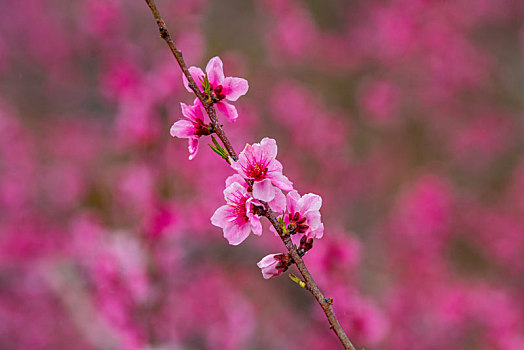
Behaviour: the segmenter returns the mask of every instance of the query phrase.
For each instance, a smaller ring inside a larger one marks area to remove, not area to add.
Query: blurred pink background
[[[524,350],[524,70],[524,3],[520,0],[395,1],[295,0],[244,1],[158,0],[158,6],[189,65],[202,66],[216,54],[223,58],[226,74],[249,79],[250,92],[236,103],[240,116],[236,124],[223,123],[237,151],[265,136],[277,139],[284,171],[300,192],[321,194],[325,235],[304,258],[322,290],[334,300],[335,311],[350,337],[360,348],[401,350],[426,349]],[[239,247],[230,246],[209,218],[223,202],[224,179],[234,172],[202,142],[198,157],[188,162],[186,141],[169,137],[170,124],[181,117],[179,103],[194,101],[182,86],[181,74],[143,0],[28,0],[0,2],[0,349],[339,349],[339,345],[315,300],[284,276],[266,281],[255,264],[264,256],[285,249],[266,227],[262,238],[252,236]]]

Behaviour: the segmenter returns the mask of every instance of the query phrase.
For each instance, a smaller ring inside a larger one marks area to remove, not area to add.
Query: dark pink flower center
[[[277,266],[276,264],[275,269],[280,270],[282,270],[282,272],[285,272],[291,264],[293,261],[290,255],[288,254],[279,254],[274,256],[274,259],[278,261]]]
[[[235,218],[235,222],[239,224],[243,224],[248,222],[250,220],[247,216],[246,202],[249,198],[239,194],[235,194],[231,201],[230,205],[231,207],[231,215]]]
[[[256,181],[260,181],[266,178],[266,175],[268,171],[268,168],[266,167],[263,168],[259,166],[260,165],[255,163],[250,166],[247,173],[249,178],[251,178],[255,180]]]
[[[215,103],[222,100],[226,98],[226,95],[222,92],[223,90],[223,86],[221,85],[216,86],[218,87],[213,88],[212,84],[211,86],[211,98]]]
[[[265,179],[269,170],[268,167],[270,161],[262,158],[259,160],[255,160],[254,158],[250,160],[248,156],[248,162],[247,166],[243,169],[245,173],[247,178],[252,179],[255,181],[261,181]]]
[[[306,217],[301,217],[299,212],[294,212],[296,213],[290,213],[288,217],[288,221],[289,221],[287,228],[290,232],[291,234],[298,233],[305,233],[309,227],[309,226],[305,224],[305,223],[307,219]]]
[[[211,131],[210,125],[204,123],[201,119],[197,119],[197,122],[193,121],[193,126],[194,124],[195,130],[194,135],[199,136],[210,135],[212,130]]]

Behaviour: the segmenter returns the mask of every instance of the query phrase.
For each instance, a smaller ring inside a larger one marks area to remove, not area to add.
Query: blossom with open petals
[[[272,201],[275,197],[277,188],[285,191],[289,191],[293,189],[293,184],[287,177],[282,174],[282,164],[276,160],[277,150],[276,140],[269,138],[263,138],[260,143],[256,143],[252,145],[246,144],[245,148],[240,154],[237,162],[232,162],[231,166],[244,178],[252,182],[252,189],[253,197],[260,200],[268,202]]]
[[[259,217],[254,214],[254,206],[261,203],[252,198],[245,187],[237,182],[232,182],[224,191],[224,196],[227,204],[217,209],[211,219],[212,224],[222,228],[224,232],[224,236],[231,245],[237,245],[244,241],[252,231],[256,235],[262,235],[262,226]]]
[[[286,198],[288,215],[284,215],[284,221],[289,231],[290,230],[297,234],[297,238],[304,235],[310,238],[321,239],[325,230],[321,220],[320,208],[322,204],[322,198],[315,194],[310,193],[301,197],[295,189],[287,194]]]
[[[206,74],[199,68],[194,66],[189,68],[189,72],[202,92],[203,92],[202,81],[206,75],[210,85],[210,98],[216,106],[219,113],[225,116],[229,121],[233,122],[238,118],[238,113],[235,107],[223,100],[235,101],[241,96],[246,94],[249,88],[247,80],[242,78],[232,77],[225,77],[223,70],[223,63],[217,55],[210,60],[206,67]],[[183,83],[187,90],[191,92],[187,78],[183,74]]]
[[[275,188],[275,194],[274,198],[270,201],[268,203],[271,209],[276,212],[283,212],[286,208],[286,197],[279,188]],[[247,189],[249,188],[249,186],[243,177],[238,174],[230,175],[226,180],[226,187],[230,186],[233,182],[237,182]]]
[[[203,122],[205,113],[202,105],[195,100],[195,104],[191,106],[181,103],[182,114],[185,118],[178,121],[173,124],[170,130],[171,137],[186,138],[188,139],[189,158],[191,161],[196,155],[198,151],[199,137],[203,135],[208,135],[211,133],[210,126]]]

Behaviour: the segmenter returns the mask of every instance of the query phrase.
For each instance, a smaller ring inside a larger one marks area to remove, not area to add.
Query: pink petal
[[[260,149],[264,154],[266,157],[271,158],[275,158],[277,155],[278,148],[275,140],[271,138],[266,138],[261,139],[260,145]],[[278,162],[277,160],[278,164],[281,164]]]
[[[317,229],[313,230],[312,230],[307,234],[308,238],[311,238],[320,239],[323,237],[324,233],[324,225],[321,223]]]
[[[282,190],[287,191],[291,191],[293,188],[293,184],[287,177],[280,173],[275,173],[277,174],[271,174],[270,178],[273,185],[274,185]]]
[[[235,101],[241,96],[245,95],[249,88],[248,82],[246,79],[233,77],[228,77],[223,80],[222,84],[223,88],[222,92],[224,93],[227,99],[231,101]]]
[[[214,56],[208,63],[206,67],[206,71],[210,84],[214,87],[218,87],[216,86],[221,85],[224,79],[223,66],[223,64],[221,60],[218,56]]]
[[[248,236],[251,231],[251,226],[247,223],[241,226],[239,226],[233,223],[229,223],[224,229],[224,236],[228,241],[230,245],[238,245],[244,241]]]
[[[294,245],[298,246],[300,245],[300,241],[301,239],[304,235],[305,234],[300,234],[296,233],[298,234],[291,235],[291,239]]]
[[[189,68],[190,75],[192,76],[196,83],[199,89],[202,91],[202,84],[201,80],[204,75],[205,75],[203,71],[199,68],[193,66]],[[189,86],[188,80],[184,74],[182,74],[182,77],[184,86],[189,92],[193,92]]]
[[[225,182],[226,186],[227,187],[228,187],[233,183],[238,183],[242,185],[243,187],[247,188],[247,184],[244,178],[238,174],[235,174],[228,177]]]
[[[201,102],[198,98],[195,98],[194,102],[193,103],[191,112],[195,118],[196,119],[200,119],[198,120],[204,121],[205,117],[207,114]]]
[[[193,137],[188,139],[188,149],[190,154],[189,156],[189,160],[193,160],[196,155],[198,151],[199,139],[198,137]]]
[[[170,133],[172,137],[184,138],[188,138],[194,136],[195,132],[195,128],[192,122],[188,120],[183,119],[178,121],[173,124],[170,130]]]
[[[269,279],[274,277],[278,277],[280,275],[279,271],[273,268],[274,269],[266,270],[262,270],[262,274],[264,279]]]
[[[223,190],[224,197],[227,203],[233,203],[235,198],[239,196],[243,196],[248,193],[247,192],[246,188],[236,182],[233,182],[227,187]]]
[[[215,226],[223,228],[230,223],[229,219],[231,215],[230,211],[229,211],[231,207],[228,205],[223,205],[217,209],[211,218],[211,223]]]
[[[199,109],[195,107],[195,105],[190,106],[183,103],[180,103],[182,114],[184,116],[190,120],[196,122],[198,119],[203,120],[201,117],[201,113],[198,113]]]
[[[311,229],[312,230],[316,230],[321,224],[321,215],[319,211],[310,211],[305,215],[307,219],[307,224]]]
[[[244,174],[244,172],[239,158],[239,161],[232,161],[231,163],[231,167],[240,174]]]
[[[278,213],[282,213],[286,208],[286,198],[285,196],[280,189],[275,189],[275,196],[273,200],[269,202],[269,204],[272,210]]]
[[[250,213],[247,213],[248,218],[251,225],[251,228],[254,234],[258,236],[262,235],[262,225],[258,217]]]
[[[277,160],[274,157],[270,163],[269,162],[268,169],[268,173],[282,173],[283,169],[283,167],[281,163]]]
[[[231,122],[235,122],[238,117],[238,113],[235,107],[232,105],[226,102],[221,101],[215,104],[219,112],[224,116]]]
[[[315,194],[309,193],[305,195],[299,200],[300,212],[305,213],[309,211],[319,211],[321,207],[322,203],[322,198]]]
[[[269,254],[260,260],[257,264],[257,266],[260,268],[264,268],[273,265],[277,263],[277,261],[274,257],[279,254]]]
[[[277,269],[276,266],[277,266],[279,262],[275,258],[276,254],[270,254],[265,257],[260,261],[256,264],[261,270],[264,279],[268,279],[274,277],[276,277],[282,274],[282,269]]]
[[[293,213],[297,212],[298,202],[300,200],[300,196],[296,190],[293,190],[288,193],[286,198],[287,204],[287,210],[289,213]]]
[[[260,200],[267,202],[272,201],[275,196],[275,190],[272,184],[270,179],[265,179],[262,181],[258,181],[254,183],[253,188],[253,197]]]
[[[238,171],[241,176],[246,177],[247,177],[247,175],[245,169],[247,169],[249,164],[248,159],[248,155],[250,160],[252,157],[252,151],[253,147],[251,145],[247,144],[246,145],[241,153],[240,153],[238,162],[235,163],[237,163],[233,168]]]

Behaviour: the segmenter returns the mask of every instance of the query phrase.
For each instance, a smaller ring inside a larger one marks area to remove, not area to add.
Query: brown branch
[[[203,105],[213,125],[216,134],[222,142],[228,153],[233,160],[237,161],[238,157],[231,144],[220,125],[212,102],[209,102],[202,93],[191,75],[187,66],[183,58],[182,53],[179,49],[177,49],[164,21],[161,17],[159,12],[155,4],[154,0],[145,0],[155,18],[160,34],[161,38],[165,40],[174,56],[183,73],[189,82],[189,86]]]
[[[335,315],[332,305],[333,300],[325,297],[318,287],[294,245],[289,235],[284,235],[275,215],[265,202],[265,209],[263,214],[270,222],[277,231],[294,261],[306,284],[306,288],[315,298],[323,310],[329,322],[331,328],[335,333],[346,350],[356,350],[343,329]],[[156,20],[159,29],[160,35],[167,43],[184,74],[189,82],[189,86],[203,105],[215,129],[217,135],[224,145],[230,156],[235,162],[239,159],[226,135],[220,125],[213,106],[212,102],[207,101],[190,74],[182,55],[181,51],[177,49],[167,28],[156,7],[154,0],[145,0],[152,12]]]
[[[266,203],[266,210],[264,215],[270,222],[277,231],[287,249],[294,261],[306,284],[306,288],[315,298],[323,310],[330,324],[330,329],[332,329],[340,340],[345,349],[355,350],[355,349],[339,322],[335,314],[332,306],[333,300],[324,296],[317,285],[312,276],[309,272],[304,262],[292,241],[289,234],[284,235],[275,215]]]

